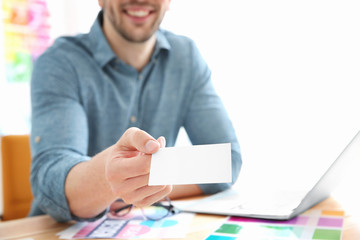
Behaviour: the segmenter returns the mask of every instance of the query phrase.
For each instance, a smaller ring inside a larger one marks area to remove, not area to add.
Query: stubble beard
[[[122,26],[121,22],[116,21],[114,11],[113,13],[110,9],[110,13],[108,13],[104,12],[104,14],[108,19],[110,23],[116,32],[123,38],[127,41],[133,43],[143,43],[149,40],[156,32],[159,28],[164,16],[159,16],[151,25],[151,27],[149,31],[138,36],[136,36],[137,34],[131,29],[126,28],[126,26]]]

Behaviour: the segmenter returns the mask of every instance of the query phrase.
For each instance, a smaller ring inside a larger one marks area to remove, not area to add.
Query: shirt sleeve
[[[51,215],[56,221],[82,220],[71,214],[65,194],[65,182],[68,172],[78,163],[89,160],[87,155],[88,137],[87,117],[81,103],[81,100],[79,95],[75,71],[71,65],[66,60],[65,56],[48,53],[43,55],[38,59],[34,68],[31,84],[32,118],[31,141],[32,162],[31,173],[31,181],[34,198],[32,213],[43,213]]]
[[[212,194],[226,189],[230,187],[234,184],[238,177],[242,163],[240,148],[234,128],[227,112],[220,98],[216,92],[211,81],[211,72],[203,59],[195,45],[192,46],[193,52],[191,59],[192,59],[193,79],[192,91],[190,96],[189,107],[185,119],[184,127],[192,144],[197,145],[204,144],[227,143],[231,143],[232,169],[232,183],[210,184],[203,184],[199,185],[204,194]]]

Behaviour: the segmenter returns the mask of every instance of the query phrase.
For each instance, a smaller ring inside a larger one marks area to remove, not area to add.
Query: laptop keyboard
[[[231,210],[245,210],[254,211],[254,210],[262,212],[274,211],[291,210],[297,207],[300,203],[302,199],[303,195],[296,192],[280,191],[282,192],[275,193],[268,195],[265,194],[261,196],[257,196],[253,198],[247,198],[240,202],[238,201],[232,205]]]

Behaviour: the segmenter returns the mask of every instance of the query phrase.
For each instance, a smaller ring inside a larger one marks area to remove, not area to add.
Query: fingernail
[[[163,147],[166,147],[166,141],[165,137],[161,137],[160,139],[162,148]]]
[[[157,148],[159,147],[159,143],[156,142],[152,140],[150,140],[146,143],[145,147],[147,152],[152,152]]]

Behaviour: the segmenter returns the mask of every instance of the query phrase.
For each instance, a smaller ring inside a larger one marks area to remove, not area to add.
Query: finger
[[[149,206],[155,203],[160,201],[170,194],[172,190],[172,185],[166,185],[158,191],[140,200],[133,203],[135,206],[140,207],[144,207]],[[152,186],[152,187],[156,187],[155,186]],[[156,186],[157,187],[159,187],[160,186]]]
[[[147,175],[144,175],[128,179],[122,183],[117,185],[113,187],[113,191],[118,197],[122,198],[132,192],[143,187],[147,186],[149,177],[149,174],[145,174]]]
[[[157,151],[160,147],[160,143],[157,141],[150,135],[144,131],[134,127],[127,130],[126,130],[122,137],[121,137],[117,143],[117,145],[120,149],[121,150],[137,150],[144,153],[151,154]]]
[[[166,141],[165,137],[162,136],[157,139],[157,140],[160,144],[160,148],[165,148],[166,146]]]
[[[129,179],[144,175],[149,174],[150,170],[151,160],[151,155],[139,155],[135,157],[127,158],[117,157],[113,158],[110,164],[106,169],[107,177],[108,181],[120,184],[125,181]]]
[[[140,188],[126,194],[127,195],[122,198],[126,203],[136,204],[141,202],[145,199],[159,192],[163,191],[166,187],[167,186],[145,186],[141,188]]]
[[[118,167],[117,174],[123,176],[124,180],[127,179],[147,174],[149,174],[150,170],[151,162],[151,155],[141,155],[131,158],[123,158],[118,160],[120,161],[114,161],[114,164],[118,166],[115,167]]]

